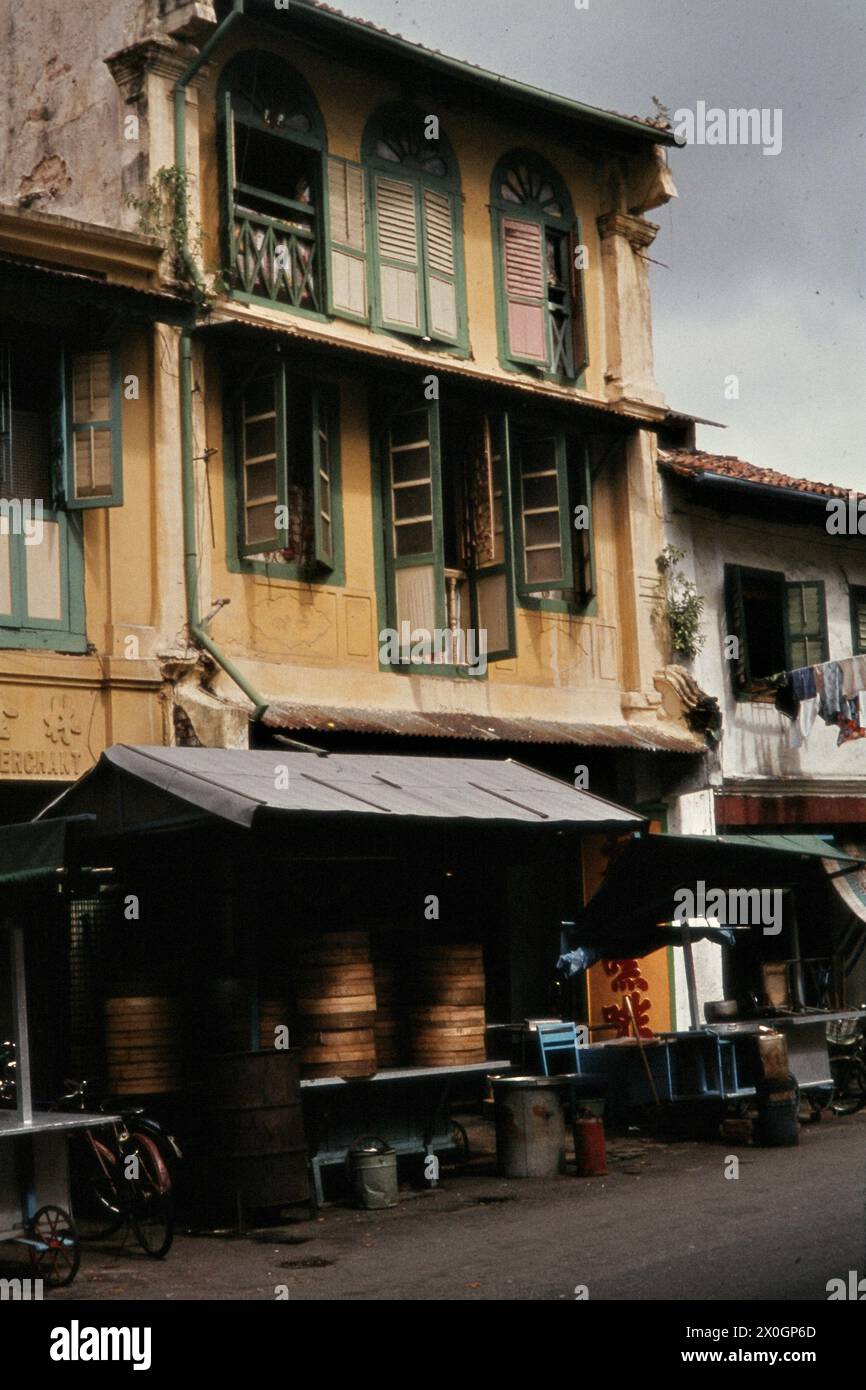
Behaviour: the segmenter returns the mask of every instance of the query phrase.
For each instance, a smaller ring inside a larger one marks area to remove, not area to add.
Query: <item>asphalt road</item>
[[[117,1242],[85,1251],[79,1278],[70,1289],[49,1295],[54,1300],[273,1300],[280,1285],[291,1300],[573,1300],[576,1286],[586,1284],[590,1299],[749,1300],[827,1300],[826,1282],[854,1270],[866,1275],[866,1115],[843,1120],[830,1118],[802,1130],[799,1148],[770,1150],[719,1143],[661,1143],[629,1137],[610,1144],[609,1177],[596,1179],[502,1180],[493,1172],[490,1128],[477,1126],[473,1136],[484,1150],[463,1174],[446,1174],[437,1191],[404,1190],[397,1209],[375,1213],[329,1206],[317,1220],[296,1219],[280,1227],[236,1238],[179,1235],[166,1262],[155,1263]],[[726,1156],[739,1158],[739,1178],[725,1178]]]

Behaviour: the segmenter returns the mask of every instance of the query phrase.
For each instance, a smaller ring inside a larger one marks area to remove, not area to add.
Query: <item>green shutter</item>
[[[487,661],[505,660],[516,655],[516,632],[514,602],[514,556],[511,491],[510,442],[508,416],[504,413],[482,418],[478,465],[475,471],[474,486],[469,487],[470,506],[476,527],[473,561],[469,569],[472,609],[472,622],[477,632],[485,634]]]
[[[573,484],[571,499],[571,524],[573,528],[574,572],[576,597],[584,606],[596,595],[593,530],[592,480],[588,445],[583,440],[575,440],[572,446],[573,455],[571,473]],[[588,526],[579,528],[576,512],[576,507],[585,507],[588,514]]]
[[[328,309],[331,314],[352,320],[364,322],[368,321],[367,284],[367,245],[365,212],[366,198],[366,173],[363,167],[343,158],[331,156],[327,160],[328,235],[329,239],[328,272]]]
[[[586,325],[584,285],[584,270],[576,265],[578,250],[582,244],[580,224],[578,220],[569,239],[570,272],[571,278],[571,323],[573,342],[573,368],[575,377],[579,377],[586,369],[589,363],[588,342]]]
[[[235,243],[235,217],[234,213],[235,195],[234,185],[235,177],[235,162],[234,121],[231,91],[223,91],[220,128],[222,164],[221,200],[223,243],[223,264],[227,276],[234,278],[236,272]]]
[[[794,581],[785,583],[785,616],[787,669],[795,669],[829,661],[829,650],[824,585],[823,581]]]
[[[337,512],[337,496],[339,486],[337,440],[339,424],[339,394],[335,387],[329,384],[313,388],[311,417],[312,435],[312,467],[315,545],[316,563],[329,570],[334,568],[336,550]]]
[[[70,510],[122,505],[122,442],[121,438],[122,380],[120,357],[117,349],[69,353],[67,360],[66,385],[67,396],[63,499],[65,507]]]
[[[419,213],[419,188],[416,182],[376,175],[373,180],[373,223],[375,236],[377,321],[382,328],[419,337],[424,335],[424,311],[422,277],[422,231]]]
[[[551,593],[559,595],[574,588],[571,520],[569,508],[568,461],[565,435],[560,429],[523,425],[514,431],[512,452],[514,493],[517,500],[518,535],[517,544],[517,591],[522,597],[539,598]]]
[[[284,368],[280,362],[274,370],[255,377],[245,385],[239,397],[237,419],[237,450],[239,513],[239,547],[241,555],[250,556],[286,549],[289,544],[289,534],[286,528],[278,528],[277,507],[287,508],[287,385]]]
[[[426,321],[427,334],[432,338],[457,343],[459,336],[459,321],[457,275],[457,248],[458,244],[456,202],[455,196],[424,186],[422,193],[423,256]]]
[[[417,399],[402,398],[387,414],[383,431],[382,454],[384,465],[383,511],[388,588],[389,625],[396,630],[402,648],[404,634],[402,624],[409,623],[409,633],[419,629],[430,631],[446,626],[439,403],[425,401],[419,390]]]
[[[750,688],[751,678],[748,643],[742,588],[742,570],[740,566],[725,564],[724,575],[728,636],[734,636],[738,643],[738,655],[729,659],[734,690],[736,694],[742,694]]]
[[[852,649],[854,654],[866,654],[866,587],[856,586],[851,588],[850,593],[852,633]]]

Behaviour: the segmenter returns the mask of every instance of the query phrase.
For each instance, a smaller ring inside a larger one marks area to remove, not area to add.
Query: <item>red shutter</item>
[[[525,220],[503,217],[502,224],[505,293],[507,305],[507,324],[509,355],[516,360],[525,360],[546,365],[548,361],[544,253],[544,232],[541,224]]]

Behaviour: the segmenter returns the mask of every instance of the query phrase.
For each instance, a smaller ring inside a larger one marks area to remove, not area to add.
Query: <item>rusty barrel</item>
[[[243,1215],[245,1208],[270,1208],[308,1199],[307,1156],[298,1073],[298,1050],[272,1049],[210,1057],[205,1082],[205,1125],[201,1151],[200,1194],[210,1221]]]
[[[518,1076],[498,1078],[494,1082],[497,1160],[500,1173],[507,1177],[551,1177],[563,1171],[565,1162],[565,1127],[560,1095],[561,1086],[556,1078]]]
[[[109,1090],[116,1095],[144,1095],[159,1094],[177,1090],[181,1083],[179,1037],[179,1013],[177,1000],[173,997],[158,995],[127,995],[107,998],[104,1003],[106,1071]]]

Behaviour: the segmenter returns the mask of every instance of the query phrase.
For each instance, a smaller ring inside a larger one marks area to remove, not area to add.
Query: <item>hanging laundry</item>
[[[804,745],[808,738],[818,714],[818,695],[813,696],[800,702],[797,709],[797,714],[789,729],[789,748],[798,749]]]
[[[841,688],[842,672],[838,662],[832,661],[814,668],[819,698],[819,713],[825,724],[836,724],[841,710],[842,692]]]
[[[859,655],[843,659],[838,662],[842,675],[841,684],[841,696],[851,699],[856,698],[860,691],[866,688],[866,655]]]

